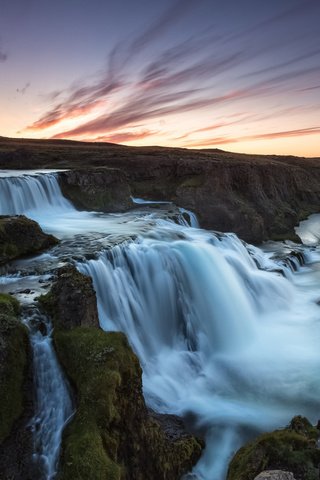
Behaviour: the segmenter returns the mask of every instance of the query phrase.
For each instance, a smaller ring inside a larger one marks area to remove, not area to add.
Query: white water
[[[126,333],[143,366],[144,392],[149,405],[159,411],[184,415],[205,432],[207,447],[194,472],[198,479],[221,480],[225,477],[226,466],[233,452],[248,438],[260,431],[270,430],[287,424],[293,415],[304,414],[314,421],[318,420],[320,403],[320,384],[319,373],[320,308],[316,303],[320,298],[320,256],[318,251],[305,248],[304,252],[311,264],[301,268],[299,262],[295,263],[296,273],[282,262],[273,260],[271,251],[284,249],[279,246],[269,246],[267,252],[251,246],[247,248],[233,234],[217,235],[195,228],[187,228],[185,217],[180,218],[181,226],[149,214],[141,215],[133,214],[123,217],[112,223],[109,216],[97,216],[93,213],[78,212],[69,205],[64,207],[60,219],[61,231],[69,225],[69,233],[90,231],[93,221],[98,231],[111,236],[119,229],[127,235],[139,235],[135,240],[99,254],[99,258],[77,264],[80,270],[92,276],[97,294],[101,326],[105,329],[120,330]],[[43,226],[54,229],[55,215],[42,222],[45,213],[38,204],[37,214]],[[284,269],[287,279],[275,272],[258,269],[257,265],[268,270]]]
[[[67,384],[66,380],[63,375],[54,350],[51,337],[52,331],[52,327],[49,319],[34,308],[25,314],[24,321],[30,330],[30,338],[33,355],[33,363],[35,394],[35,414],[30,423],[33,434],[34,447],[33,460],[36,464],[41,472],[42,476],[45,480],[50,480],[54,479],[57,473],[62,435],[63,429],[73,413],[73,408],[69,390]],[[40,323],[42,326],[42,333],[39,329]]]

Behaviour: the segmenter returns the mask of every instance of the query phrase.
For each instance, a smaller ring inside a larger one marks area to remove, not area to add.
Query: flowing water
[[[57,472],[63,428],[71,417],[73,412],[73,407],[68,386],[60,367],[52,343],[52,326],[50,320],[36,309],[31,307],[22,318],[30,330],[30,338],[33,355],[33,363],[35,394],[35,414],[30,423],[33,432],[34,446],[33,460],[37,465],[45,480],[49,480],[53,479]]]
[[[92,277],[97,294],[100,323],[104,330],[119,330],[125,332],[142,365],[144,392],[147,403],[157,411],[182,415],[190,425],[205,436],[206,448],[202,457],[193,470],[192,477],[204,480],[224,480],[229,458],[245,441],[258,433],[286,425],[295,414],[307,415],[313,423],[318,419],[320,403],[319,354],[320,326],[320,252],[317,246],[298,246],[288,243],[269,243],[261,249],[244,244],[233,234],[219,234],[201,230],[194,215],[182,209],[175,213],[176,224],[171,218],[170,204],[155,212],[139,200],[140,210],[123,215],[99,215],[93,212],[78,212],[62,197],[55,175],[51,174],[0,179],[0,186],[5,182],[6,190],[0,188],[1,211],[8,214],[7,208],[17,208],[13,213],[25,213],[37,220],[46,231],[56,233],[65,240],[51,252],[13,267],[44,269],[47,262],[58,262],[72,255],[79,270]],[[10,185],[21,185],[23,204],[14,203]],[[36,189],[38,198],[34,201],[29,189],[31,182],[38,182],[43,188]],[[57,374],[57,385],[48,393],[54,403],[62,378]],[[2,289],[13,289],[14,278],[7,276],[2,282]],[[45,422],[40,416],[38,431]],[[47,340],[50,345],[50,327],[49,323]],[[52,447],[58,442],[49,440]],[[304,224],[306,235],[309,227]],[[46,209],[52,209],[49,217]]]

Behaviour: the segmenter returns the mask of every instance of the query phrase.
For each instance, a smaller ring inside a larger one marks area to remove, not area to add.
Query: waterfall
[[[69,390],[66,380],[59,365],[52,343],[52,326],[50,320],[36,309],[32,308],[26,311],[23,319],[30,331],[30,338],[33,355],[33,363],[35,394],[35,413],[30,422],[33,434],[34,448],[33,459],[37,466],[44,480],[51,480],[55,478],[57,472],[63,428],[71,417],[73,412],[73,408]]]
[[[70,202],[62,196],[56,176],[53,172],[48,174],[16,176],[1,178],[0,201],[0,215],[15,215],[24,214],[31,217],[40,213],[44,214],[48,214],[53,210],[65,210],[73,208]]]
[[[193,418],[198,427],[206,430],[207,449],[194,471],[198,478],[208,480],[223,480],[230,455],[252,434],[285,425],[296,414],[305,414],[316,421],[319,409],[320,385],[317,372],[320,366],[318,343],[320,336],[318,307],[314,301],[314,293],[309,293],[295,286],[290,280],[292,273],[290,265],[282,264],[288,278],[279,273],[280,265],[259,249],[245,245],[234,234],[218,235],[160,220],[156,230],[129,244],[118,246],[94,259],[78,264],[79,270],[92,277],[97,294],[100,323],[103,329],[124,331],[141,361],[144,373],[143,380],[147,401],[152,408]],[[268,267],[270,271],[262,270],[261,263]]]
[[[224,480],[229,458],[245,441],[258,433],[286,425],[295,414],[302,414],[314,421],[318,420],[320,391],[319,368],[320,316],[318,303],[320,296],[320,256],[318,247],[295,247],[290,244],[272,243],[262,249],[245,244],[233,234],[212,233],[200,229],[194,214],[181,208],[174,212],[171,205],[167,219],[165,206],[159,215],[145,208],[138,212],[111,215],[77,211],[62,195],[55,174],[0,178],[0,206],[2,214],[23,213],[38,221],[45,230],[62,237],[72,237],[61,244],[70,256],[77,245],[77,258],[86,258],[80,253],[91,243],[90,259],[78,263],[79,270],[92,277],[97,295],[100,322],[102,329],[124,331],[142,364],[144,393],[149,407],[161,412],[182,415],[205,435],[207,449],[193,471],[192,478],[204,480]],[[35,458],[42,463],[48,479],[53,478],[56,470],[62,429],[72,412],[68,389],[53,351],[50,322],[35,312],[26,321],[30,327],[34,355],[37,390],[37,412],[33,420],[36,447]],[[313,218],[311,224],[304,224],[304,233],[315,241],[318,224]],[[108,249],[102,241],[98,249],[93,231],[105,238]],[[6,278],[0,283],[1,289],[10,281]],[[33,325],[43,323],[41,331]],[[146,201],[138,201],[142,208]]]

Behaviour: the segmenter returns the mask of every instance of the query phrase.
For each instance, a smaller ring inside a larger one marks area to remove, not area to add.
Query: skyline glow
[[[291,0],[260,2],[253,0],[187,0],[156,2],[144,0],[94,1],[89,4],[82,0],[57,1],[54,5],[47,0],[2,0],[0,20],[0,135],[33,138],[60,138],[121,143],[132,145],[157,145],[196,148],[224,148],[236,152],[289,154],[320,157],[320,32],[318,26],[320,15],[320,0]]]

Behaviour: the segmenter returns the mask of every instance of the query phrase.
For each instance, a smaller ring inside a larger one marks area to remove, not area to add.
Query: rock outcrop
[[[292,419],[289,426],[284,429],[261,435],[256,439],[243,447],[236,453],[229,466],[227,480],[251,480],[261,473],[267,470],[281,470],[286,472],[290,472],[295,480],[319,480],[319,474],[320,452],[317,443],[319,436],[319,430],[311,425],[307,419],[298,415]],[[268,477],[265,472],[263,477],[258,476],[256,480],[269,479],[276,480],[277,477]],[[282,476],[281,479],[287,478]]]
[[[145,404],[142,392],[142,372],[139,362],[122,333],[114,332],[107,333],[97,327],[98,319],[97,312],[92,300],[94,293],[90,279],[77,272],[72,266],[63,269],[50,293],[40,299],[40,304],[53,316],[54,326],[54,341],[58,357],[71,383],[74,387],[77,401],[77,409],[73,419],[66,429],[64,436],[59,480],[129,480],[143,480],[150,478],[161,480],[177,480],[193,466],[199,458],[203,446],[201,442],[182,428],[182,422],[175,417],[149,413]],[[80,307],[76,307],[76,298]],[[88,296],[89,302],[83,299]]]
[[[96,297],[91,278],[82,274],[71,264],[58,270],[57,275],[57,280],[53,285],[49,294],[40,297],[40,302],[53,319],[56,327],[68,330],[80,326],[94,327],[99,328],[99,323]]]
[[[17,216],[0,216],[0,265],[23,255],[31,254],[50,247],[58,243],[57,239],[51,235],[46,235],[35,221],[29,219],[22,215]]]

